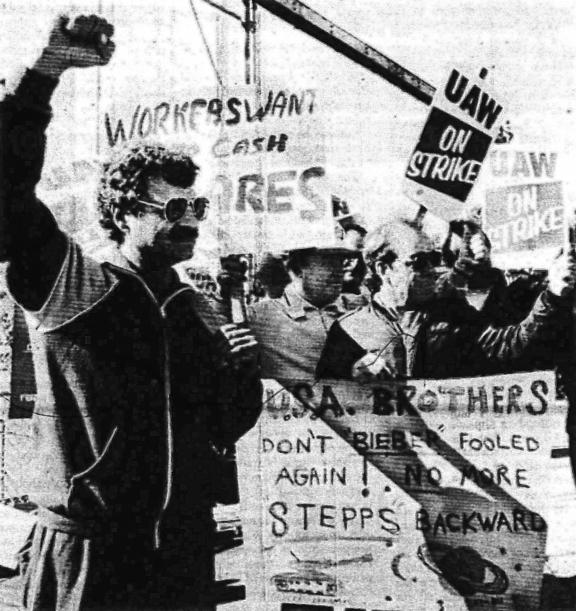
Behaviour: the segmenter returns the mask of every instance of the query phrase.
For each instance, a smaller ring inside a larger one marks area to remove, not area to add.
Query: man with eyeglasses
[[[526,370],[527,364],[536,363],[543,344],[553,345],[566,330],[570,316],[570,294],[575,284],[576,268],[572,254],[559,257],[550,268],[548,288],[542,292],[528,316],[518,324],[497,326],[480,311],[465,300],[438,293],[438,277],[447,270],[440,267],[441,255],[424,233],[400,221],[382,226],[367,236],[365,254],[370,274],[368,281],[372,294],[371,304],[340,318],[331,328],[316,371],[318,378],[355,379],[362,382],[410,377],[419,378],[445,378],[478,376]]]
[[[50,98],[61,74],[71,67],[104,66],[114,51],[113,26],[94,15],[78,17],[72,24],[63,16],[52,28],[47,46],[13,93],[0,104],[0,257],[9,262],[8,282],[13,298],[25,309],[32,328],[38,395],[33,421],[34,447],[28,467],[30,500],[38,505],[38,519],[22,557],[22,608],[31,609],[213,608],[210,590],[214,575],[212,506],[215,451],[234,442],[255,423],[260,411],[261,393],[253,336],[246,330],[228,323],[203,297],[181,282],[171,266],[192,256],[200,222],[208,207],[194,190],[199,169],[188,155],[156,146],[141,146],[128,151],[104,168],[98,198],[99,222],[111,239],[112,248],[104,263],[94,261],[60,230],[50,211],[36,198],[35,189],[42,170],[46,128],[51,117]]]

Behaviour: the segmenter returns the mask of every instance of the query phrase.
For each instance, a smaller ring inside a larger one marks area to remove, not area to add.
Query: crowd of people
[[[332,378],[369,382],[407,378],[454,378],[556,367],[562,370],[570,393],[570,335],[576,268],[573,252],[564,252],[553,263],[542,288],[519,279],[510,285],[502,272],[491,265],[489,240],[472,221],[451,222],[443,246],[438,249],[416,220],[391,222],[369,231],[354,221],[341,222],[342,240],[333,247],[300,249],[265,258],[256,274],[264,297],[251,305],[245,326],[228,322],[226,304],[195,291],[172,268],[191,258],[207,202],[194,189],[199,168],[187,154],[152,145],[133,148],[104,167],[98,198],[99,219],[111,246],[98,262],[61,231],[53,215],[35,194],[44,161],[45,133],[51,118],[50,100],[62,74],[72,67],[106,66],[114,51],[112,24],[94,15],[56,21],[43,52],[12,93],[0,103],[0,256],[8,264],[7,281],[13,299],[26,311],[30,323],[38,388],[29,496],[38,507],[37,521],[21,558],[21,604],[25,609],[146,608],[212,608],[210,589],[213,579],[212,511],[217,450],[230,446],[256,423],[261,409],[262,377],[286,381]],[[239,270],[226,270],[230,280]]]
[[[332,378],[364,382],[413,378],[452,378],[500,374],[566,366],[570,352],[566,330],[571,320],[575,262],[571,251],[558,255],[544,278],[518,275],[513,279],[491,264],[490,240],[473,220],[456,220],[447,225],[445,238],[440,246],[422,228],[422,222],[397,220],[368,231],[356,223],[344,222],[344,236],[337,247],[296,250],[276,259],[274,274],[269,258],[257,274],[274,288],[251,308],[250,326],[261,347],[263,376],[282,380]]]

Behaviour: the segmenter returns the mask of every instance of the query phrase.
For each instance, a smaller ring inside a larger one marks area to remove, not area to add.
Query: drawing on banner
[[[435,214],[448,221],[458,217],[477,179],[491,144],[499,129],[498,121],[502,112],[502,106],[490,92],[483,81],[474,81],[457,69],[453,69],[445,86],[437,91],[431,109],[416,146],[410,158],[405,176],[404,190],[409,197]]]
[[[448,546],[444,548],[445,554],[440,557],[437,565],[433,560],[426,545],[418,547],[418,556],[426,567],[442,578],[446,572],[445,561],[452,553],[452,562],[466,562],[470,572],[467,578],[467,585],[461,585],[462,594],[468,596],[479,593],[496,595],[505,593],[509,586],[509,580],[506,572],[499,566],[482,557],[475,549],[464,546],[453,549]]]

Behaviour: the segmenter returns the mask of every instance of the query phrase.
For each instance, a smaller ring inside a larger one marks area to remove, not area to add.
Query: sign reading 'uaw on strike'
[[[533,254],[534,250],[549,247],[558,247],[562,245],[565,233],[565,213],[562,196],[561,181],[536,184],[513,185],[486,191],[486,204],[484,210],[484,229],[491,240],[492,249],[495,254],[529,250]]]
[[[410,198],[447,221],[458,216],[477,179],[490,145],[498,129],[497,121],[502,112],[502,106],[488,91],[483,81],[476,82],[457,69],[453,69],[444,87],[437,90],[432,107],[417,144],[410,158],[405,176],[405,192]]]

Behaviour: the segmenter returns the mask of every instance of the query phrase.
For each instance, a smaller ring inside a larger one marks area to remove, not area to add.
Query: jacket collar
[[[110,244],[90,256],[102,263],[107,264],[136,276],[144,283],[144,280],[140,274],[138,268],[129,261],[115,244]],[[182,275],[172,268],[170,272],[173,277],[173,289],[165,295],[159,305],[164,307],[181,292],[186,290],[195,291],[190,282],[184,283]]]
[[[115,244],[110,244],[94,252],[90,252],[89,254],[92,258],[101,263],[108,263],[114,266],[133,273],[138,274],[138,269],[129,262],[129,261]]]
[[[379,318],[383,318],[391,322],[396,322],[400,320],[400,316],[398,312],[395,308],[389,307],[376,297],[372,295],[370,306],[373,311]]]
[[[298,290],[290,283],[285,289],[282,299],[284,303],[287,315],[295,320],[307,318],[309,312],[317,311],[329,313],[335,316],[343,315],[346,311],[341,301],[340,297],[333,302],[321,308],[318,308],[306,300]]]

